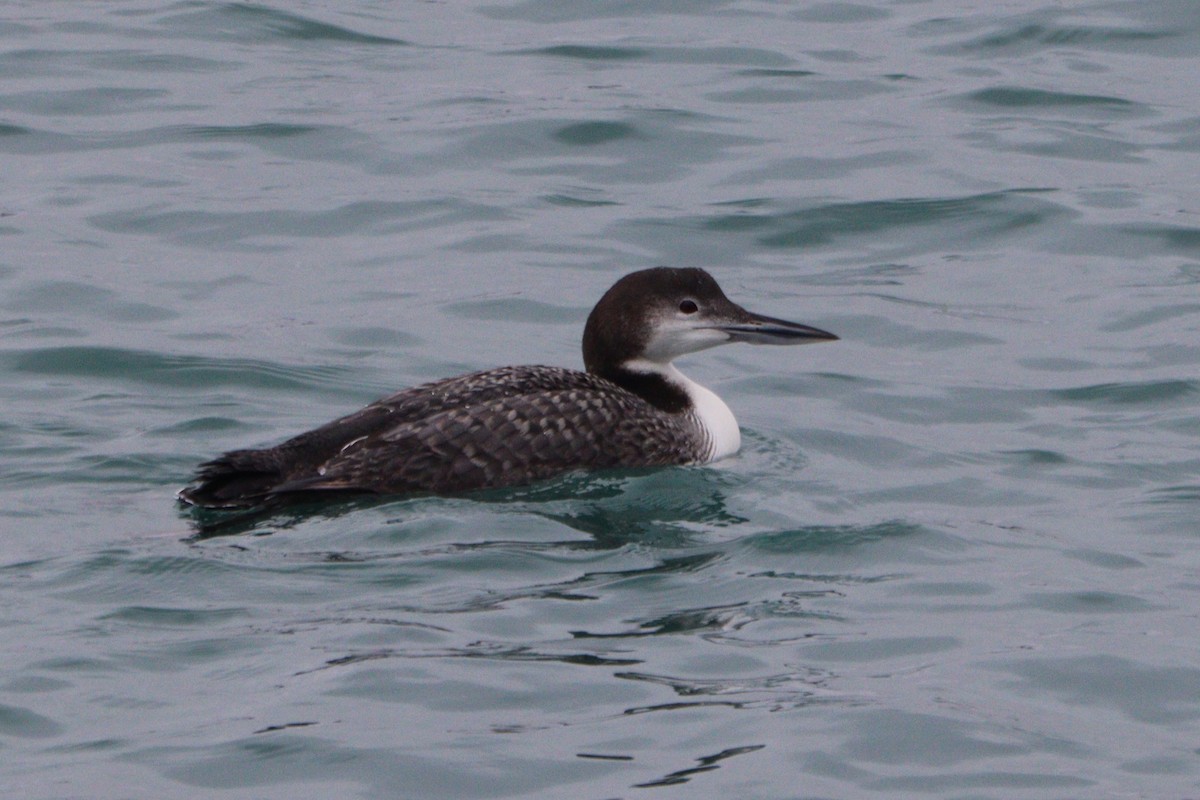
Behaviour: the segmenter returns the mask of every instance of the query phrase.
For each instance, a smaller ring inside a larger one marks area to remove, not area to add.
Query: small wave
[[[101,346],[64,346],[11,352],[5,355],[13,371],[32,374],[106,379],[184,388],[222,386],[235,386],[259,389],[299,389],[328,384],[346,374],[347,369],[339,367],[293,367],[260,360],[242,359],[219,359]]]
[[[359,32],[349,28],[317,20],[310,17],[258,4],[229,2],[204,6],[201,10],[177,15],[165,19],[164,23],[190,38],[197,38],[262,43],[269,41],[304,43],[316,41],[362,45],[408,45],[407,41],[396,38]]]
[[[1074,403],[1116,405],[1127,405],[1168,402],[1200,392],[1200,381],[1190,380],[1166,380],[1162,381],[1107,383],[1050,391],[1050,395],[1059,400]]]

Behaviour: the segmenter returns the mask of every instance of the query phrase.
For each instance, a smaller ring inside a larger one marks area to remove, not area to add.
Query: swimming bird
[[[727,343],[800,344],[837,340],[836,335],[813,327],[751,313],[728,299],[712,276],[702,269],[657,267],[624,275],[605,293],[587,318],[582,343],[585,372],[550,366],[508,366],[458,376],[406,389],[270,448],[233,450],[199,466],[192,485],[178,492],[180,501],[209,509],[250,509],[288,501],[354,493],[373,494],[450,493],[527,484],[575,470],[707,463],[732,454],[740,448],[740,431],[732,411],[715,393],[684,376],[672,363],[677,357]]]

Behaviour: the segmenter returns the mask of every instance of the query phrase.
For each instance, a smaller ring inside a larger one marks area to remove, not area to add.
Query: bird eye
[[[695,314],[698,310],[698,305],[693,301],[689,299],[681,302],[679,306],[680,311],[685,314]]]

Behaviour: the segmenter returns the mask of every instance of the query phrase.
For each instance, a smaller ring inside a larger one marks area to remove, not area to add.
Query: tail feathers
[[[201,465],[194,479],[194,485],[184,488],[177,496],[184,502],[205,508],[224,509],[252,508],[263,504],[285,479],[278,465],[261,451],[245,450],[230,452]]]

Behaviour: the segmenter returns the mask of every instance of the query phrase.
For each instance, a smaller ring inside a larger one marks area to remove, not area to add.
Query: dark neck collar
[[[665,375],[655,372],[637,372],[621,367],[612,367],[593,371],[598,375],[637,395],[664,412],[675,414],[687,411],[692,407],[691,399],[684,388],[668,379]]]

